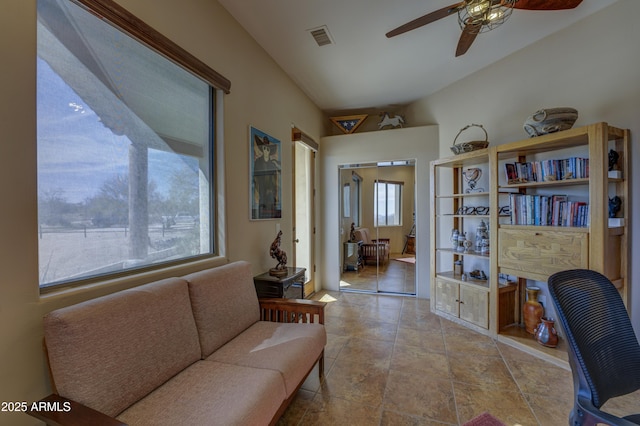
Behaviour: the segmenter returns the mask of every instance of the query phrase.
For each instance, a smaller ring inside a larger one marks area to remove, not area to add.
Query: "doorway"
[[[315,234],[315,167],[317,144],[311,139],[299,130],[294,128],[292,133],[293,145],[293,204],[294,208],[293,217],[293,265],[306,269],[305,279],[303,291],[303,297],[307,298],[315,292],[315,264],[314,260]]]
[[[416,295],[415,231],[416,179],[415,159],[358,164],[339,165],[340,223],[339,249],[341,254],[340,290],[345,291],[410,295]]]

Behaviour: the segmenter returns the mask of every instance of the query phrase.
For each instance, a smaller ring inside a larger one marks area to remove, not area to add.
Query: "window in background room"
[[[402,193],[403,183],[377,180],[374,185],[374,210],[375,226],[402,226]]]
[[[93,1],[100,10],[91,12],[70,0],[38,0],[37,115],[39,263],[40,288],[89,280],[126,271],[215,255],[214,160],[214,100],[218,87],[205,77],[186,71],[204,65],[184,52],[190,61],[169,60],[170,55],[159,54],[167,47],[182,51],[157,33],[151,39],[159,44],[152,48],[94,14],[120,8],[107,0]],[[145,24],[131,16],[127,19],[142,29]]]

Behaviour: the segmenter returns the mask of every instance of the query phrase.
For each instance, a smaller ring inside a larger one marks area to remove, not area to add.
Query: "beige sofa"
[[[356,241],[362,241],[360,248],[362,257],[365,265],[372,262],[375,264],[383,264],[390,259],[390,240],[386,238],[371,239],[369,228],[359,228],[354,230]]]
[[[258,300],[254,286],[250,264],[238,262],[178,278],[166,279],[51,312],[44,319],[46,349],[55,393],[43,401],[59,402],[58,410],[29,412],[33,416],[52,424],[206,425],[258,425],[276,423],[316,363],[322,376],[326,335],[324,327],[324,303],[304,300],[270,299]]]

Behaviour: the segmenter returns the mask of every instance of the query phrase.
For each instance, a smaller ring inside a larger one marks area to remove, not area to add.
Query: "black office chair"
[[[568,421],[571,426],[603,424],[618,426],[640,425],[640,413],[620,418],[600,410],[603,404],[611,398],[627,394],[640,389],[640,347],[621,297],[611,281],[601,274],[590,270],[576,269],[556,273],[548,278],[549,293],[554,304],[569,347],[569,360],[573,375],[575,402]]]

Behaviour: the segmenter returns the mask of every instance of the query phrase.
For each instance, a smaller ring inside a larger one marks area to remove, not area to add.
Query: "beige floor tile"
[[[551,397],[538,394],[525,394],[525,397],[534,413],[540,425],[547,426],[567,426],[569,423],[569,415],[573,406],[573,394],[569,393],[562,398]]]
[[[289,426],[298,425],[306,412],[310,406],[315,395],[315,392],[311,392],[304,390],[300,390],[284,414],[277,423],[278,426]]]
[[[457,409],[461,424],[487,411],[508,425],[535,426],[538,424],[526,401],[520,393],[509,389],[506,390],[497,386],[491,389],[466,383],[461,383],[453,382]]]
[[[450,379],[449,368],[449,363],[445,354],[441,352],[434,352],[426,351],[420,347],[400,345],[396,345],[391,361],[390,369],[408,373],[414,373],[421,376],[426,376],[430,378]]]
[[[325,375],[325,379],[321,385],[319,393],[326,397],[334,397],[375,407],[379,407],[382,403],[387,382],[389,372],[388,368],[381,368],[373,365],[369,365],[352,362],[342,362],[338,359],[329,372]]]
[[[452,385],[449,380],[435,379],[428,376],[390,370],[384,401],[384,409],[399,412],[447,423],[457,423],[457,418]]]
[[[534,357],[523,357],[520,359],[511,359],[506,362],[516,382],[519,386],[521,391],[526,394],[533,394],[546,396],[551,398],[566,399],[569,395],[572,399],[573,391],[573,381],[571,372]]]
[[[449,355],[449,361],[452,381],[476,385],[488,390],[497,389],[513,392],[520,392],[504,362],[501,358],[486,356],[476,355],[472,353],[458,353],[453,355]]]
[[[344,346],[337,359],[340,364],[347,365],[353,364],[357,367],[365,367],[370,366],[388,370],[394,347],[393,342],[387,342],[367,339],[351,338]]]
[[[325,347],[325,357],[333,358],[337,357],[340,352],[346,343],[349,341],[350,337],[343,335],[337,335],[327,332],[327,343]]]
[[[405,413],[399,413],[388,410],[384,410],[382,414],[381,426],[451,426],[455,424],[451,423],[445,423],[417,416],[410,415]]]
[[[405,345],[419,347],[427,351],[434,352],[445,352],[444,338],[440,329],[430,330],[422,330],[403,327],[402,325],[397,329],[396,345]]]
[[[356,425],[377,425],[380,423],[381,411],[379,407],[372,407],[367,405],[330,396],[318,393],[307,410],[299,424],[307,426],[315,426]]]

